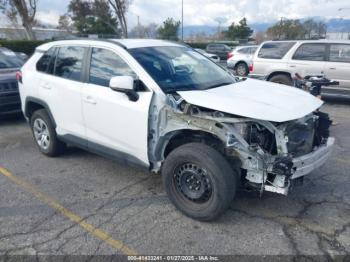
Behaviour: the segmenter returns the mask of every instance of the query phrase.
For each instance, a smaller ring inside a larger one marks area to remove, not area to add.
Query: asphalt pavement
[[[226,214],[217,221],[209,223],[198,222],[184,216],[171,205],[165,194],[160,176],[138,170],[78,149],[70,148],[63,156],[56,158],[48,158],[38,152],[27,123],[22,119],[9,119],[0,121],[0,255],[105,255],[114,254],[183,255],[187,254],[204,255],[295,255],[316,256],[319,261],[350,254],[350,104],[329,103],[324,108],[338,124],[330,129],[336,140],[335,149],[331,158],[323,167],[306,177],[303,186],[297,187],[287,196],[265,193],[260,199],[257,193],[240,191]]]

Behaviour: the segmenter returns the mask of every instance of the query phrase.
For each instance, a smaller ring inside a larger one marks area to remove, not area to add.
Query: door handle
[[[334,67],[332,67],[328,69],[332,70],[336,70],[336,68]]]
[[[290,65],[291,68],[295,68],[297,66],[295,65]]]
[[[84,101],[87,103],[95,105],[97,102],[90,96],[88,96],[84,98]]]

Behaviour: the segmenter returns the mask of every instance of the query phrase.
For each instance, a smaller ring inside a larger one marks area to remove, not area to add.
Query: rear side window
[[[298,48],[293,56],[293,60],[298,60],[317,61],[323,61],[325,60],[326,46],[325,44],[311,43],[309,44],[303,44]]]
[[[263,44],[263,45],[259,51],[258,56],[259,58],[274,59],[279,59],[283,58],[288,51],[294,46],[295,42],[270,42]]]
[[[105,49],[97,48],[93,48],[91,58],[90,74],[89,78],[89,82],[97,85],[109,87],[109,82],[112,77],[117,76],[131,76],[135,78],[137,77],[133,70],[129,67],[127,63],[115,53],[109,50]]]
[[[249,54],[251,50],[250,48],[241,48],[243,49],[239,49],[237,52],[237,53],[244,54]]]
[[[43,54],[43,55],[39,60],[36,65],[36,67],[37,71],[42,72],[48,72],[49,67],[51,67],[51,72],[52,71],[55,58],[55,54],[56,48],[52,47],[54,48],[51,48]],[[51,66],[50,65],[51,63]]]
[[[81,79],[82,65],[83,57],[84,59],[85,48],[83,47],[72,46],[62,47],[59,48],[56,60],[54,74],[57,76],[68,79],[78,81],[82,80]]]
[[[329,61],[334,62],[339,62],[350,63],[350,45],[346,44],[331,44],[330,49],[330,54]]]

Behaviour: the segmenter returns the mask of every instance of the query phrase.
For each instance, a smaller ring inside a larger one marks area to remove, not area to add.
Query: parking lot
[[[147,173],[74,148],[69,149],[64,155],[58,158],[48,158],[39,153],[33,141],[30,130],[23,119],[2,120],[0,124],[0,221],[1,225],[0,242],[0,251],[2,255],[11,254],[61,254],[86,255],[119,254],[179,255],[190,254],[223,255],[227,254],[248,255],[321,255],[325,259],[340,255],[349,255],[350,249],[350,127],[349,104],[343,103],[330,103],[323,107],[339,124],[332,127],[332,135],[336,137],[336,147],[331,158],[323,168],[314,172],[305,179],[303,186],[294,188],[288,197],[267,193],[260,199],[256,193],[240,191],[226,214],[215,222],[205,223],[192,220],[179,213],[169,202],[164,192],[160,175]]]

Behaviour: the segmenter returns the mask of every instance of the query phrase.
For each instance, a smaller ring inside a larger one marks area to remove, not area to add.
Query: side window
[[[36,65],[36,67],[37,71],[42,72],[48,72],[48,67],[49,69],[51,63],[51,69],[52,67],[53,62],[54,64],[55,56],[54,58],[56,49],[57,48],[53,47],[51,48],[43,54],[43,55],[39,60]]]
[[[89,82],[97,85],[104,86],[108,87],[110,79],[115,76],[131,76],[136,78],[136,75],[132,69],[127,65],[125,61],[112,51],[105,49],[97,48],[93,48],[92,50],[90,71],[89,78]]]
[[[250,52],[250,48],[243,48],[239,50],[238,49],[238,53],[243,54],[248,54]]]
[[[54,74],[57,76],[68,79],[78,81],[82,80],[81,79],[82,63],[84,55],[85,49],[84,47],[71,46],[63,47],[59,48],[59,49],[56,60]]]
[[[346,44],[331,44],[330,49],[330,54],[329,61],[334,62],[339,62],[350,63],[350,45]]]
[[[311,43],[309,44],[303,44],[298,48],[293,56],[292,60],[298,60],[317,61],[324,61],[325,59],[326,46],[325,44]]]
[[[288,51],[294,46],[295,42],[268,42],[263,45],[259,51],[258,56],[259,58],[274,59],[279,59],[283,58]]]

